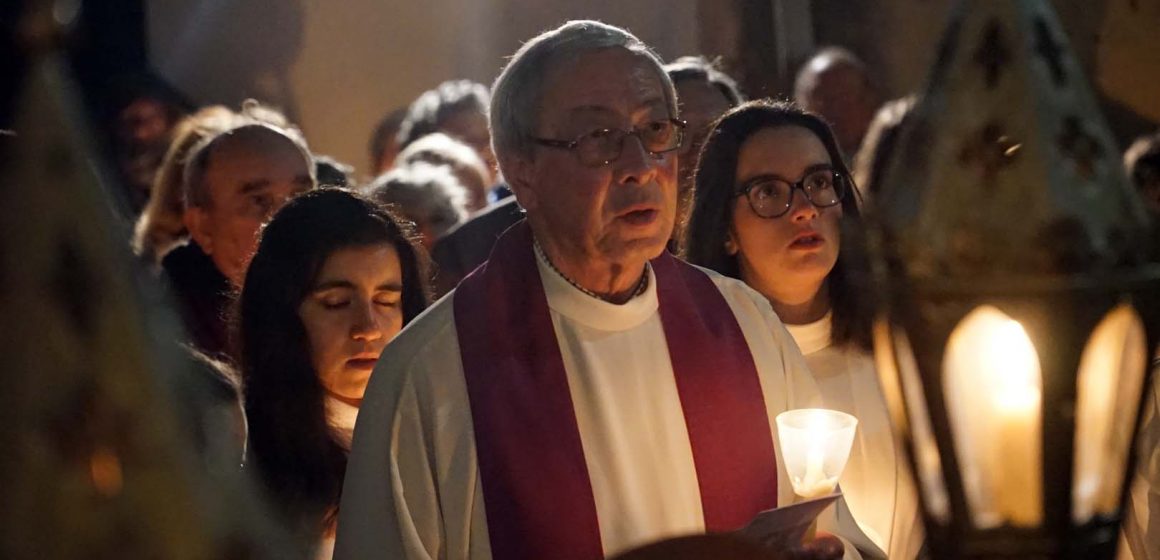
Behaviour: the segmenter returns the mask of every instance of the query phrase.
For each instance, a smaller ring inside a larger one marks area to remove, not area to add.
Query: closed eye
[[[401,303],[402,291],[402,286],[395,284],[388,284],[381,287],[377,290],[373,301],[378,305],[389,307],[396,307]]]

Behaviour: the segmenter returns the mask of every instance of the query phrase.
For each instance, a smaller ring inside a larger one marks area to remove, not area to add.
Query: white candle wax
[[[819,446],[811,446],[807,452],[806,470],[805,475],[794,482],[795,493],[804,498],[811,499],[827,495],[833,492],[837,483],[837,477],[826,477],[824,470],[824,450]]]

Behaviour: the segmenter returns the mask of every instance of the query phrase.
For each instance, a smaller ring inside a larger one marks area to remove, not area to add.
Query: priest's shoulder
[[[458,360],[459,351],[453,311],[453,291],[436,302],[405,326],[402,330],[385,348],[376,367],[372,380],[383,375],[398,380],[404,377],[425,376],[440,373],[443,368],[431,367],[443,362],[448,356]]]
[[[767,321],[780,326],[781,322],[773,310],[767,299],[761,294],[740,280],[725,276],[713,270],[695,265],[689,264],[688,265],[706,274],[713,282],[736,314],[743,313],[754,313],[760,315]]]

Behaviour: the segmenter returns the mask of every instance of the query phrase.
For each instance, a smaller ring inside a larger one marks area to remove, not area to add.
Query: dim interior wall
[[[286,110],[305,132],[313,150],[340,159],[365,172],[370,165],[366,147],[373,127],[386,112],[409,103],[416,95],[444,80],[464,77],[489,84],[521,42],[568,19],[591,18],[628,28],[667,59],[697,52],[698,32],[695,0],[427,0],[420,2],[397,0],[345,0],[339,3],[320,0],[153,0],[148,3],[147,22],[151,63],[169,80],[200,104],[221,103],[235,107],[248,96],[267,101]]]

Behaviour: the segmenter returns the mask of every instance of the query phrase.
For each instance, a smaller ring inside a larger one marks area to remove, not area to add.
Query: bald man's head
[[[819,114],[830,123],[844,153],[851,156],[855,154],[879,104],[879,96],[863,62],[847,50],[838,48],[827,48],[818,52],[804,64],[795,81],[794,94],[795,100],[802,108]]]

